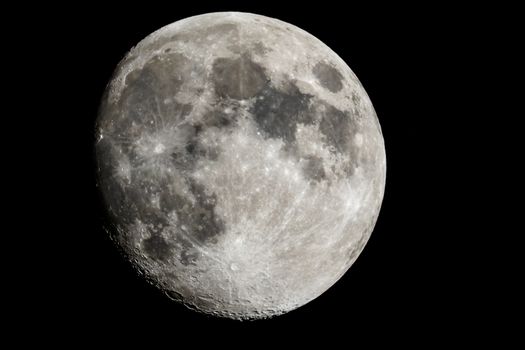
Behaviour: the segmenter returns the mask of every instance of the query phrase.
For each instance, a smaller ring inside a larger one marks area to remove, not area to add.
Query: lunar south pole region
[[[247,13],[223,12],[191,17],[166,26],[148,36],[129,52],[119,64],[104,94],[96,124],[96,155],[99,186],[109,218],[108,230],[135,269],[168,296],[200,312],[235,319],[258,319],[282,314],[308,303],[332,286],[352,265],[369,239],[379,212],[385,187],[386,165],[384,143],[379,123],[370,100],[358,79],[341,58],[315,37],[292,25],[272,18]]]

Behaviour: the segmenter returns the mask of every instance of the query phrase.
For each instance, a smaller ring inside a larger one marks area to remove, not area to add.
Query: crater
[[[335,68],[323,62],[319,62],[314,66],[312,71],[318,81],[320,85],[329,90],[331,93],[336,93],[342,90],[343,84],[342,85],[343,78],[342,74]]]
[[[181,251],[179,261],[180,259],[181,264],[186,265],[184,266],[192,265],[196,266],[195,262],[198,257],[198,254],[189,250],[190,247],[187,247],[187,249]]]

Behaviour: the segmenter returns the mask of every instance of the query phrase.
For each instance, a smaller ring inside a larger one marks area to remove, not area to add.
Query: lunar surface
[[[278,20],[253,14],[226,12],[191,17],[166,26],[145,38],[120,62],[102,100],[96,127],[96,154],[100,187],[109,215],[109,231],[135,268],[168,296],[200,312],[236,319],[266,318],[293,310],[318,297],[338,280],[356,260],[370,236],[379,212],[385,187],[386,165],[383,137],[373,106],[361,84],[344,61],[319,40],[299,28]]]

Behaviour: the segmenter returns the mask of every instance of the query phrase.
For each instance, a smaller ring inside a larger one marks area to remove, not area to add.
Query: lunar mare
[[[110,218],[110,233],[126,253],[131,263],[161,290],[173,298],[201,312],[237,319],[265,318],[288,312],[316,298],[330,287],[348,270],[364,247],[375,225],[383,197],[386,172],[384,143],[376,114],[363,87],[349,67],[328,47],[305,31],[281,21],[253,14],[226,12],[192,17],[173,23],[148,36],[129,52],[118,66],[102,100],[96,128],[97,140],[95,145],[100,187]]]

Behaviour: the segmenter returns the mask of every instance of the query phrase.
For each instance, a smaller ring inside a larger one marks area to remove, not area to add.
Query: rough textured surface
[[[386,165],[383,140],[371,102],[354,74],[335,53],[311,35],[284,22],[256,15],[239,13],[216,13],[189,18],[164,27],[139,43],[119,65],[103,99],[97,124],[96,152],[99,169],[99,184],[113,223],[111,233],[126,252],[131,262],[168,295],[199,311],[226,317],[246,319],[268,317],[292,310],[317,297],[338,280],[353,263],[369,238],[379,211],[384,191]]]

